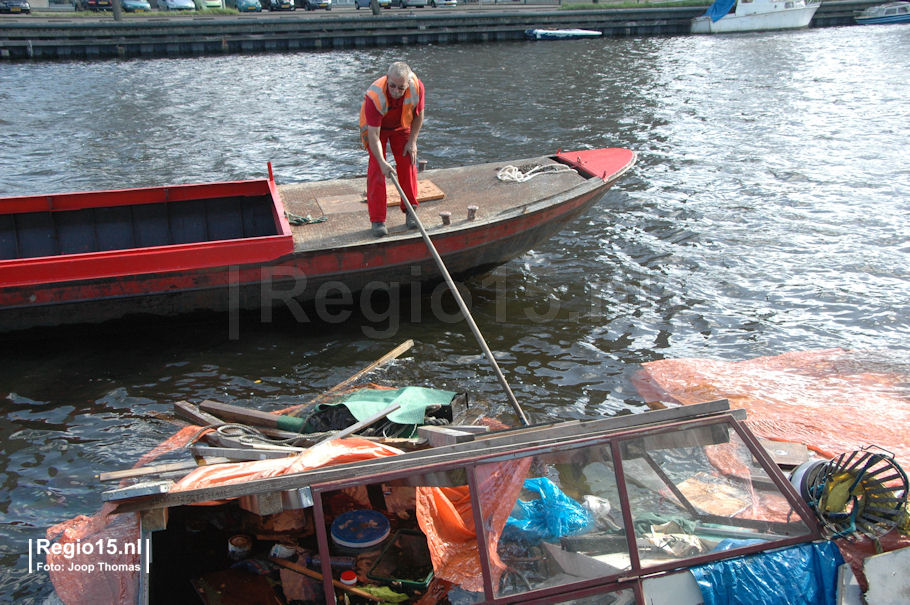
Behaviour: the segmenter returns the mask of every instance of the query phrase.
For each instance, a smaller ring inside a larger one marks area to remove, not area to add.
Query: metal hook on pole
[[[413,208],[395,176],[390,174],[390,179],[397,189],[407,209],[409,215],[416,223],[426,245],[434,259],[473,334],[485,355],[493,367],[499,381],[517,415],[525,426],[531,424],[516,399],[490,349],[481,333],[456,285],[439,254]]]

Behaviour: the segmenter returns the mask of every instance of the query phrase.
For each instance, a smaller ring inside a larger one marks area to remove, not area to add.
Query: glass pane
[[[628,488],[634,527],[642,566],[646,567],[751,544],[810,534],[809,530],[755,459],[734,429],[727,424],[712,424],[628,440],[621,443],[622,465]]]
[[[619,503],[618,491],[609,448],[596,446],[586,446],[560,452],[547,453],[524,459],[527,463],[517,466],[512,478],[517,489],[509,502],[514,503],[496,544],[494,567],[494,592],[498,597],[598,578],[616,577],[631,567]],[[498,465],[478,465],[478,474],[482,475]],[[484,520],[491,517],[484,502],[481,506]]]

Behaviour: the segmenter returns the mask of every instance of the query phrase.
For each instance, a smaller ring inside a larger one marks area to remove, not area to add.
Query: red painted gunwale
[[[293,251],[293,237],[274,181],[266,180],[242,181],[57,194],[0,198],[0,214],[13,214],[34,212],[53,212],[158,203],[176,204],[188,201],[236,196],[270,196],[277,235],[85,253],[0,260],[0,283],[4,288],[155,273],[164,273],[270,261]]]

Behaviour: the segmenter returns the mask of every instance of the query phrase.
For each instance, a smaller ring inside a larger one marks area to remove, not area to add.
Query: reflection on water
[[[639,152],[638,167],[585,216],[533,251],[469,285],[473,313],[519,400],[533,421],[614,414],[641,406],[628,377],[642,361],[683,356],[735,359],[806,349],[836,347],[886,350],[898,368],[907,368],[910,174],[904,165],[908,91],[908,41],[901,28],[844,27],[786,33],[441,46],[286,54],[91,62],[5,64],[0,71],[0,195],[10,195],[264,177],[270,160],[280,183],[366,173],[366,156],[358,146],[357,115],[362,90],[395,58],[409,60],[428,86],[428,112],[419,152],[435,167],[537,156],[560,148],[622,146]],[[415,320],[414,309],[360,316],[340,326],[297,322],[285,312],[268,324],[245,318],[239,340],[230,340],[226,318],[205,316],[169,322],[129,322],[98,329],[50,330],[3,342],[0,401],[4,414],[0,471],[6,496],[1,497],[0,594],[33,599],[49,592],[46,575],[27,573],[28,539],[42,537],[49,524],[96,510],[100,500],[94,474],[130,466],[144,451],[175,431],[171,403],[206,398],[275,410],[305,400],[351,376],[408,337],[418,342],[414,349],[375,377],[386,383],[433,385],[490,399],[508,416],[509,406],[465,325],[434,313],[427,302]]]

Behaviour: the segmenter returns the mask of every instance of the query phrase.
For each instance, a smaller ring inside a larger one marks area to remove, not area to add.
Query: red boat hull
[[[171,315],[201,310],[224,311],[346,299],[365,290],[396,291],[398,287],[442,279],[419,233],[330,248],[290,250],[287,220],[273,181],[233,183],[234,187],[260,190],[264,185],[271,188],[274,217],[274,235],[232,240],[167,246],[154,252],[135,249],[78,255],[82,262],[56,257],[0,261],[0,330],[7,331],[30,327],[103,321],[140,313]],[[515,257],[548,238],[597,201],[634,162],[634,153],[628,152],[601,166],[593,155],[584,170],[603,172],[574,189],[537,204],[450,231],[429,234],[451,274],[459,277],[484,272]],[[23,208],[33,210],[37,198],[11,198],[0,201],[0,209]],[[208,184],[193,194],[211,195],[211,188],[228,184]],[[104,198],[123,198],[123,192],[99,192]],[[27,273],[29,263],[45,271],[41,275]],[[101,275],[85,278],[92,262]],[[166,263],[158,270],[145,270],[157,261]],[[569,163],[585,164],[583,157],[576,155]],[[147,196],[148,190],[129,190]],[[259,256],[273,256],[264,262]]]

